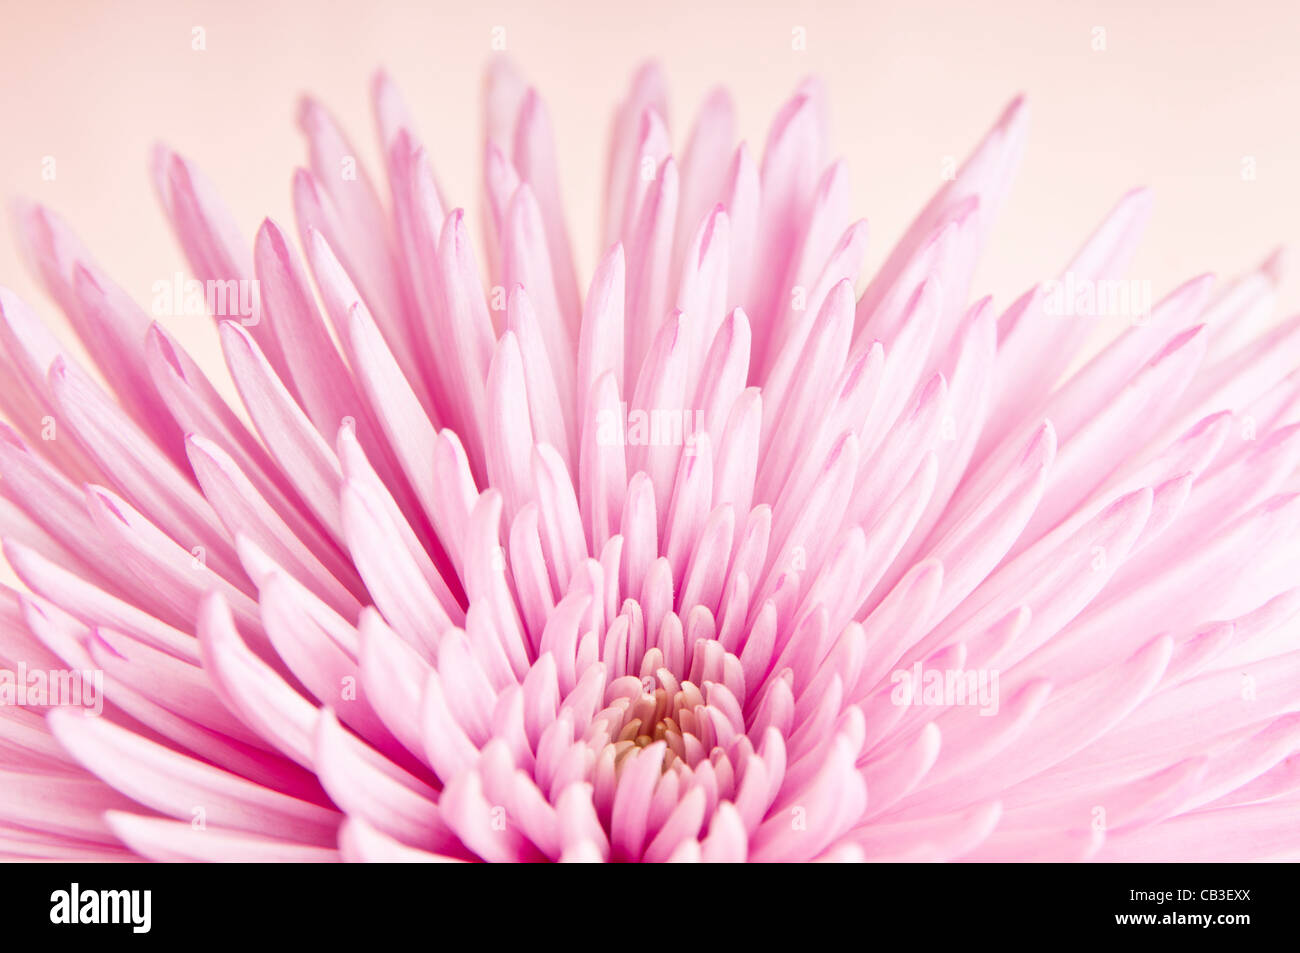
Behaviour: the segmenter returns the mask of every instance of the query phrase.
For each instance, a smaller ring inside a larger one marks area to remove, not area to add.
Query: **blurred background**
[[[596,233],[609,117],[637,64],[650,56],[662,61],[671,83],[671,128],[679,148],[702,99],[716,83],[733,89],[742,134],[759,149],[774,111],[807,73],[822,75],[830,94],[833,147],[848,160],[856,213],[871,223],[870,272],[936,186],[947,157],[962,158],[1016,92],[1028,94],[1032,115],[1026,157],[975,284],[1003,304],[1060,268],[1112,203],[1134,184],[1154,187],[1157,209],[1131,276],[1151,280],[1157,297],[1187,277],[1210,270],[1226,278],[1255,265],[1277,245],[1300,240],[1300,69],[1295,60],[1300,8],[1293,0],[1047,3],[1038,0],[865,2],[744,0],[395,2],[381,0],[30,2],[0,0],[0,195],[40,200],[68,220],[110,274],[147,306],[152,283],[186,269],[152,193],[147,170],[150,146],[161,140],[198,163],[221,191],[250,241],[264,215],[292,228],[289,176],[306,154],[294,121],[297,98],[309,90],[336,113],[371,171],[378,169],[368,91],[370,74],[383,65],[402,88],[450,201],[478,216],[482,73],[496,28],[516,64],[548,100],[558,142],[562,185],[584,285],[597,256]],[[207,318],[178,316],[163,321],[209,372],[225,377],[214,331]],[[9,227],[0,230],[0,281],[58,320],[22,264]],[[1281,301],[1292,311],[1300,302],[1300,280],[1289,277]],[[47,156],[56,161],[53,181],[41,176]]]

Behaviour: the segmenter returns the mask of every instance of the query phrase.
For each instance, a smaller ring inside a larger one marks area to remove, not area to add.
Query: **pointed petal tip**
[[[1148,363],[1153,367],[1195,342],[1204,342],[1206,335],[1207,324],[1201,323],[1188,328],[1170,340],[1160,352]]]
[[[652,57],[644,60],[639,64],[634,74],[633,85],[639,85],[644,82],[653,81],[665,82],[666,75],[661,63],[657,58]]]
[[[69,372],[69,363],[64,354],[58,352],[52,360],[47,371],[47,378],[52,382],[61,382],[67,379]]]
[[[1019,133],[1024,131],[1027,126],[1031,111],[1028,95],[1023,91],[1015,94],[1003,109],[996,126],[1002,133],[1014,132]]]
[[[1126,521],[1130,518],[1145,511],[1149,513],[1154,498],[1155,490],[1150,486],[1144,486],[1123,495],[1108,505],[1101,515],[1101,520],[1105,522],[1116,521]]]
[[[490,85],[499,81],[513,82],[523,86],[522,75],[511,56],[503,51],[491,57],[485,69],[485,82]]]
[[[912,579],[914,583],[924,582],[931,584],[942,581],[944,573],[944,567],[942,561],[938,558],[932,556],[917,562],[908,574]]]
[[[18,196],[10,199],[8,205],[11,217],[17,222],[21,221],[34,213],[43,207],[38,202]]]
[[[626,254],[622,241],[615,241],[606,253],[602,265],[613,267],[620,271],[625,271],[626,267]]]
[[[284,265],[288,264],[288,246],[283,229],[271,218],[267,217],[262,220],[255,235],[254,246],[255,255],[270,253]]]
[[[316,179],[308,168],[300,166],[295,168],[291,180],[294,193],[301,189],[314,199],[318,198],[318,191]]]
[[[1028,444],[1022,457],[1022,464],[1031,465],[1042,467],[1049,464],[1055,453],[1057,440],[1054,426],[1050,420],[1044,420],[1035,431]]]
[[[1132,188],[1124,194],[1116,204],[1116,211],[1123,209],[1135,216],[1146,216],[1150,214],[1154,204],[1154,192],[1151,187],[1143,185]]]
[[[176,155],[175,151],[163,141],[155,141],[150,147],[150,160],[154,167],[159,169],[163,169],[170,165],[171,161]]]
[[[300,129],[305,133],[310,134],[315,123],[322,118],[323,106],[308,93],[303,93],[298,96],[295,108],[295,119]]]
[[[1286,245],[1280,245],[1269,254],[1259,268],[1275,286],[1280,284],[1288,269],[1290,252]]]
[[[1270,514],[1278,513],[1296,506],[1300,501],[1300,492],[1278,494],[1266,501],[1260,508],[1262,512]]]

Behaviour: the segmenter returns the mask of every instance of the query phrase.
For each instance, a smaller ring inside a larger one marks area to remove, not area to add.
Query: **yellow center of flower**
[[[617,698],[608,708],[610,744],[614,747],[616,768],[621,770],[629,754],[661,740],[666,745],[663,768],[666,772],[680,761],[684,767],[693,767],[708,756],[716,741],[703,693],[690,681],[679,682],[667,669],[660,668],[654,674],[642,677],[643,690],[638,696]],[[621,716],[621,725],[615,720]]]

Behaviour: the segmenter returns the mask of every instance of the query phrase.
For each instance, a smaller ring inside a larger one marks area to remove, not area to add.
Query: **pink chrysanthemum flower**
[[[969,304],[973,267],[1024,146],[1026,109],[1015,102],[856,296],[867,228],[851,217],[845,166],[828,162],[824,93],[810,81],[778,112],[760,157],[735,141],[732,105],[721,91],[708,98],[679,158],[673,157],[661,73],[643,68],[615,114],[605,191],[603,254],[582,297],[545,106],[500,63],[486,84],[485,262],[477,263],[467,217],[444,198],[393,86],[381,75],[373,88],[390,194],[382,198],[321,106],[302,106],[311,165],[292,180],[299,245],[268,220],[250,250],[208,184],[185,159],[158,151],[156,186],[211,311],[244,412],[234,410],[166,331],[112,282],[49,211],[22,208],[19,227],[30,259],[97,367],[92,378],[14,295],[4,291],[0,523],[6,557],[27,589],[2,593],[0,646],[11,692],[0,712],[0,853],[15,858],[362,860],[1230,859],[1300,855],[1300,652],[1288,624],[1298,611],[1299,318],[1243,344],[1271,306],[1279,259],[1217,293],[1199,277],[1148,308],[1121,276],[1149,210],[1145,192],[1126,195],[1063,272],[996,314],[987,298]],[[1095,358],[1081,360],[1084,339],[1117,300],[1135,321]],[[78,674],[102,680],[101,717],[89,717],[62,696]]]

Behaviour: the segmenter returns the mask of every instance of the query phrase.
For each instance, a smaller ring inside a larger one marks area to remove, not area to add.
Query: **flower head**
[[[760,154],[737,142],[727,93],[710,95],[679,154],[665,124],[665,80],[653,65],[639,71],[613,117],[600,254],[590,282],[580,282],[546,106],[508,65],[496,63],[487,80],[481,259],[466,214],[447,201],[394,86],[381,74],[373,87],[388,190],[376,189],[327,111],[309,100],[300,111],[311,163],[292,178],[298,240],[267,219],[250,248],[197,168],[163,148],[153,158],[155,185],[193,273],[157,284],[152,316],[115,285],[49,210],[23,207],[18,225],[29,258],[91,358],[84,367],[15,295],[1,291],[0,534],[23,589],[0,592],[0,697],[0,852],[15,857],[240,860],[587,860],[1180,859],[1294,856],[1300,852],[1300,655],[1295,642],[1300,385],[1294,362],[1300,318],[1242,343],[1271,305],[1280,258],[1219,291],[1197,277],[1152,305],[1149,286],[1122,277],[1150,208],[1145,191],[1125,196],[1061,273],[1002,310],[970,297],[974,267],[1024,147],[1027,109],[1017,100],[920,214],[873,277],[863,281],[867,226],[853,219],[844,163],[827,161],[826,97],[810,80],[779,110]],[[232,407],[157,318],[209,311],[242,407]],[[1122,316],[1131,324],[1090,360],[1080,354],[1100,318]]]

